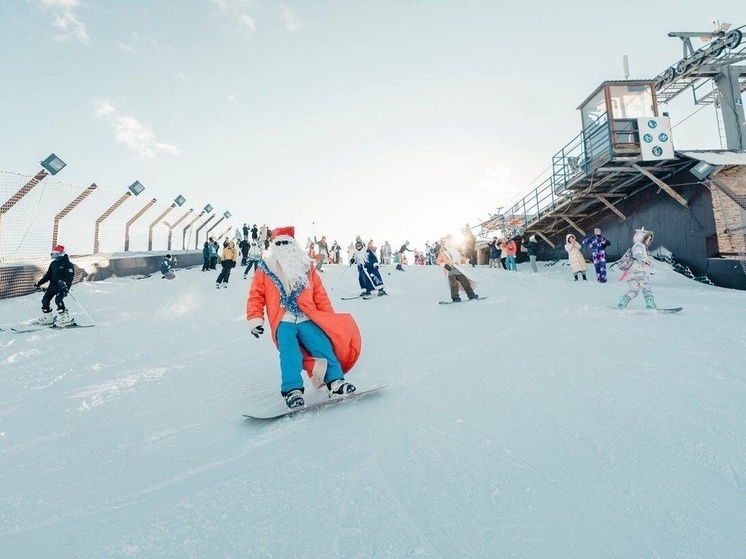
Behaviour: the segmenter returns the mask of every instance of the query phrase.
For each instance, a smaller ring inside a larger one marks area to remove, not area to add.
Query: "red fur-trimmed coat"
[[[319,275],[311,265],[306,285],[295,299],[296,306],[330,338],[335,355],[340,363],[343,372],[347,373],[355,364],[361,352],[361,335],[358,327],[351,314],[335,313]],[[247,318],[250,329],[264,324],[264,310],[266,308],[273,341],[277,347],[277,328],[286,310],[281,303],[281,293],[277,286],[277,279],[262,261],[254,276],[247,301]],[[313,358],[304,351],[304,369],[312,380],[314,385],[318,387],[322,383],[326,369],[326,363],[324,359]]]

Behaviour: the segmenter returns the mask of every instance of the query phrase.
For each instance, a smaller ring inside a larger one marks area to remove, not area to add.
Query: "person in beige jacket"
[[[237,252],[234,240],[228,240],[225,245],[221,257],[221,262],[222,270],[216,281],[216,289],[222,287],[227,288],[231,270],[236,266],[237,258]]]
[[[581,251],[581,246],[577,241],[573,234],[568,234],[566,237],[565,249],[568,253],[569,263],[574,276],[575,281],[578,281],[578,276],[582,275],[582,280],[587,281],[586,272],[587,265],[584,257]]]
[[[478,295],[474,292],[471,279],[466,276],[462,270],[467,261],[454,247],[439,246],[436,260],[436,264],[443,267],[448,279],[451,298],[453,302],[460,302],[459,290],[459,286],[464,289],[469,299],[477,299]]]

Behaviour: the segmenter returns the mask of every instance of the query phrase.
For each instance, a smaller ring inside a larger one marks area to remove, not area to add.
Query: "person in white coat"
[[[581,251],[581,246],[577,241],[573,234],[567,234],[566,239],[565,249],[567,252],[570,266],[576,282],[581,274],[584,281],[587,281],[586,272],[587,267],[585,259]]]

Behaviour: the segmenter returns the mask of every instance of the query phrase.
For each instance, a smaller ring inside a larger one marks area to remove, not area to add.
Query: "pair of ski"
[[[341,297],[341,300],[350,300],[361,299],[366,300],[373,299],[379,297],[378,295],[375,295],[372,293],[368,295],[359,295],[351,297]]]
[[[352,393],[334,397],[297,408],[289,408],[279,409],[262,413],[256,413],[244,414],[243,417],[258,420],[272,420],[288,416],[292,416],[345,402],[349,402],[376,393],[387,385],[387,382],[383,381],[367,389],[359,390],[359,389]]]
[[[64,326],[58,325],[54,322],[45,324],[21,324],[17,326],[6,328],[4,330],[17,333],[28,333],[47,329],[62,330],[93,327],[96,324],[79,324],[73,320],[74,321]]]

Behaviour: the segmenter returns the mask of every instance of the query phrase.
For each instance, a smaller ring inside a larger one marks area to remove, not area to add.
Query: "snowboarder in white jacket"
[[[620,281],[627,279],[629,290],[620,298],[617,306],[621,309],[626,308],[629,302],[633,299],[642,291],[647,309],[656,309],[655,301],[653,296],[649,278],[649,271],[653,263],[648,253],[648,249],[653,239],[654,235],[652,231],[646,231],[644,227],[635,231],[633,238],[634,243],[631,249],[632,265],[620,276]]]

